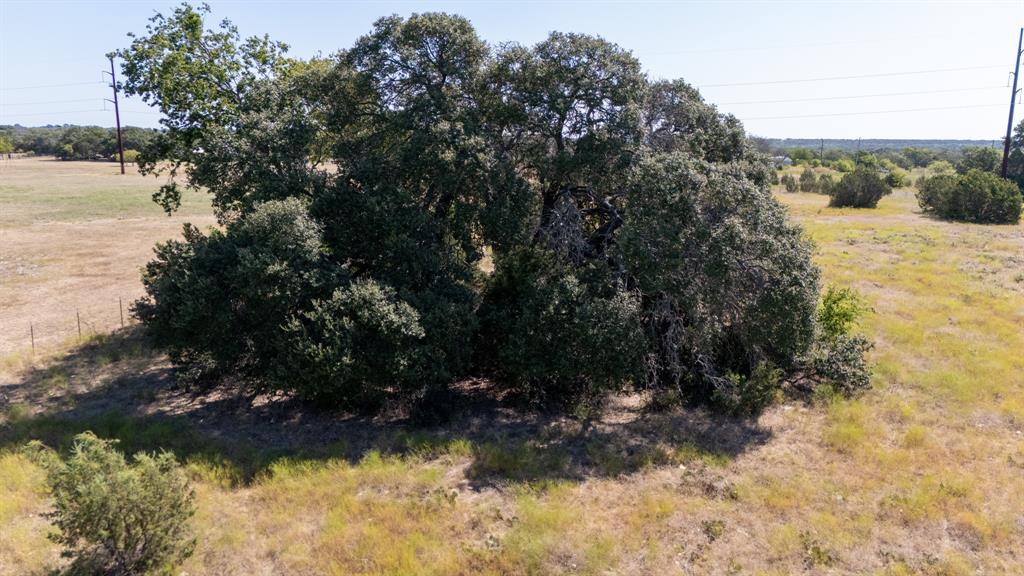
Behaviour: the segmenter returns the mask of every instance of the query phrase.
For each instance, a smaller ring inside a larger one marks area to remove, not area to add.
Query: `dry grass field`
[[[114,163],[63,162],[48,158],[22,158],[0,162],[0,342],[0,356],[31,350],[30,322],[35,330],[37,350],[51,350],[78,337],[76,309],[81,319],[83,335],[107,332],[120,324],[119,296],[125,305],[140,295],[139,270],[152,255],[153,243],[180,235],[182,222],[191,220],[198,225],[212,224],[208,200],[198,194],[186,195],[183,210],[169,219],[150,198],[158,181],[140,176],[131,166],[123,177]]]
[[[31,437],[59,446],[84,428],[120,440],[125,451],[171,449],[186,463],[198,495],[198,547],[182,574],[474,575],[479,574],[803,574],[951,575],[1024,574],[1024,226],[984,226],[944,223],[921,216],[911,190],[899,190],[873,210],[830,209],[820,194],[778,194],[817,245],[816,259],[829,283],[857,288],[873,309],[860,328],[873,339],[874,387],[853,402],[824,397],[775,405],[756,421],[722,419],[693,410],[646,414],[635,397],[616,398],[601,419],[588,422],[516,414],[491,401],[484,382],[463,383],[471,411],[448,426],[431,428],[298,410],[283,399],[190,395],[175,389],[166,364],[131,328],[33,358],[24,353],[22,325],[55,309],[140,293],[137,275],[153,241],[177,233],[180,217],[169,220],[144,202],[152,181],[108,178],[111,167],[35,162],[0,174],[0,353],[8,353],[0,371],[0,574],[43,574],[62,566],[56,547],[47,540],[47,499],[39,472],[16,452]],[[189,206],[192,221],[203,218],[199,201]],[[55,324],[68,313],[48,316]]]

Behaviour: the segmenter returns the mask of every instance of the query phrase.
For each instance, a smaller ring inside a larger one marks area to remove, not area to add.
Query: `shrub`
[[[816,192],[818,189],[818,179],[814,171],[809,166],[801,172],[799,179],[800,192]]]
[[[879,175],[877,171],[866,167],[860,167],[845,176],[833,187],[829,206],[837,207],[874,208],[882,197],[891,193],[892,189]]]
[[[822,300],[817,312],[817,318],[818,324],[827,338],[833,338],[848,334],[856,324],[859,318],[866,310],[865,304],[856,292],[849,288],[837,288],[833,286],[829,286],[822,296]]]
[[[856,166],[853,160],[847,158],[843,158],[835,161],[833,165],[834,169],[842,173],[848,173],[854,171]]]
[[[870,368],[864,358],[872,345],[863,337],[851,332],[867,309],[866,305],[853,289],[830,286],[825,291],[816,313],[817,338],[807,361],[808,371],[820,384],[827,384],[833,390],[849,396],[870,386]]]
[[[871,370],[866,360],[866,355],[873,345],[863,336],[845,334],[832,338],[819,340],[815,345],[810,358],[809,371],[818,380],[818,385],[827,384],[834,390],[846,396],[850,396],[870,387]]]
[[[831,195],[833,189],[835,185],[835,182],[831,174],[823,174],[819,177],[818,184],[818,192],[825,195]]]
[[[956,172],[955,167],[949,161],[943,160],[938,160],[927,165],[927,176],[933,176],[945,174],[952,174]]]
[[[70,160],[74,158],[75,152],[73,147],[71,143],[66,143],[59,146],[54,155],[59,159],[64,160]]]
[[[780,384],[784,373],[768,362],[761,362],[746,376],[734,373],[728,373],[726,377],[717,382],[712,394],[711,402],[716,408],[735,416],[750,416],[758,414],[775,400],[781,393]]]
[[[790,174],[782,175],[780,182],[784,187],[785,191],[790,193],[798,191],[798,184],[796,179]]]
[[[1020,219],[1022,208],[1021,191],[1014,182],[1000,178],[989,172],[973,169],[963,174],[944,174],[928,178],[923,184],[917,194],[917,199],[923,211],[948,220],[982,223],[1017,223]]]
[[[312,310],[295,315],[285,324],[283,338],[285,343],[273,376],[280,389],[293,391],[301,397],[323,404],[366,410],[376,410],[389,396],[401,398],[421,383],[423,364],[429,360],[420,348],[424,333],[416,310],[396,296],[395,291],[372,280],[359,280],[346,287],[337,289],[329,299],[313,302]]]
[[[644,325],[648,337],[645,384],[654,389],[676,389],[688,402],[716,404],[736,413],[756,413],[777,383],[768,378],[774,368],[788,372],[808,350],[814,338],[814,313],[817,302],[818,273],[810,259],[810,247],[796,227],[786,221],[784,208],[764,189],[744,179],[739,165],[714,167],[677,155],[646,159],[635,170],[628,192],[628,212],[620,249],[638,288],[644,295]]]
[[[898,168],[893,167],[885,174],[885,181],[888,186],[892,188],[900,188],[909,186],[910,182],[910,178],[908,173]]]
[[[224,231],[213,230],[207,235],[186,224],[183,241],[172,240],[157,247],[156,256],[145,268],[143,282],[147,295],[134,304],[134,311],[157,344],[166,348],[182,376],[191,382],[203,382],[229,373],[257,385],[276,360],[281,342],[281,327],[323,292],[323,286],[334,274],[325,259],[320,226],[308,216],[303,202],[297,198],[261,204],[247,217],[228,224]]]
[[[573,270],[560,263],[557,256],[543,251],[524,249],[499,258],[494,276],[488,284],[481,310],[481,336],[478,348],[501,382],[537,405],[554,408],[594,402],[607,392],[621,389],[626,384],[637,379],[646,342],[642,331],[639,298],[634,293],[618,290],[596,294],[586,274],[602,274],[599,270]]]
[[[140,153],[138,150],[130,149],[124,149],[124,159],[126,163],[136,163],[139,157]]]
[[[76,436],[70,453],[65,460],[38,442],[31,443],[26,449],[31,458],[44,469],[54,498],[54,511],[49,515],[59,531],[50,537],[64,547],[63,556],[74,558],[76,565],[84,570],[121,575],[145,574],[178,564],[190,556],[196,544],[188,523],[194,513],[194,495],[173,456],[165,451],[157,455],[137,454],[130,465],[113,447],[113,442],[100,439],[88,432]]]

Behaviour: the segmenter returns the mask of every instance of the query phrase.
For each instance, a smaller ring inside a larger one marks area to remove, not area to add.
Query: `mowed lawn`
[[[127,315],[128,303],[142,294],[138,271],[152,255],[153,243],[179,236],[185,220],[204,227],[213,223],[208,199],[199,193],[184,194],[183,210],[169,218],[150,198],[163,180],[141,176],[131,164],[122,177],[115,162],[65,162],[47,158],[0,159],[0,356],[31,350],[33,330],[37,351],[52,350],[77,339],[80,319],[83,336],[107,332],[120,324],[119,297]]]
[[[976,226],[935,221],[920,215],[911,191],[899,190],[873,210],[830,209],[820,194],[778,194],[817,245],[817,260],[828,282],[858,289],[872,309],[860,328],[873,339],[874,388],[858,400],[813,399],[774,406],[756,422],[722,419],[698,411],[642,412],[635,397],[615,399],[601,419],[583,423],[563,418],[522,416],[494,406],[473,411],[446,427],[415,428],[399,423],[311,413],[264,398],[249,404],[224,396],[195,397],[173,389],[166,362],[129,329],[53,355],[8,359],[0,398],[0,574],[38,574],[61,566],[57,548],[47,541],[47,499],[39,472],[16,452],[31,437],[58,445],[83,428],[120,439],[125,450],[172,449],[187,466],[196,490],[198,547],[181,571],[190,574],[891,574],[1024,574],[1024,226]],[[156,208],[108,203],[129,215],[122,220],[76,198],[110,194],[104,186],[76,193],[70,178],[62,188],[74,204],[20,199],[19,212],[0,214],[0,254],[9,259],[8,237],[55,225],[78,233],[38,235],[36,241],[95,245],[92,251],[64,258],[64,270],[110,265],[125,250],[142,265],[152,242],[177,230]],[[85,299],[92,288],[138,295],[138,278],[125,272],[61,288],[59,273],[4,279],[0,302],[46,293]],[[22,241],[23,258],[36,262],[50,247]],[[140,219],[131,241],[118,237],[119,224]],[[0,199],[5,209],[13,191],[0,173]],[[54,220],[42,223],[35,210]]]

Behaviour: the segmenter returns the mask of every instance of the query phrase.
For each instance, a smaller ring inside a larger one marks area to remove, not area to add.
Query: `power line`
[[[857,75],[824,77],[767,81],[712,84],[708,84],[700,85],[699,88],[748,86],[784,84],[856,79],[868,78],[902,76],[947,72],[1000,68],[1005,66],[997,65],[991,65],[989,66],[981,66],[935,69],[899,72],[881,73]]]
[[[85,109],[81,110],[54,111],[46,112],[24,113],[0,115],[0,117],[6,117],[10,118],[14,117],[33,116],[41,116],[50,115],[67,114],[93,112],[109,112],[109,110],[97,109]]]
[[[883,39],[873,39],[827,42],[765,46],[741,46],[725,48],[698,48],[674,50],[635,50],[634,52],[649,55],[692,54],[715,53],[746,52],[763,52],[824,47],[872,44],[881,44],[906,41],[907,37],[894,37]],[[918,40],[943,36],[936,34],[917,37]]]
[[[1002,104],[990,104],[986,105],[976,105],[920,108],[855,112],[833,113],[779,116],[757,117],[752,117],[740,118],[745,121],[756,120],[765,120],[826,117],[850,116],[880,114],[901,113],[949,110],[962,109],[983,108],[1000,107],[1005,106]]]
[[[45,88],[51,88],[71,86],[76,86],[100,84],[106,84],[102,81],[98,82],[87,82],[67,83],[43,85],[11,87],[0,87],[0,91],[6,91],[25,90]]]
[[[31,102],[22,102],[8,103],[6,102],[0,103],[0,106],[4,107],[19,106],[28,106],[46,104],[54,104],[86,102],[101,100],[98,96],[97,98],[62,100],[39,101]]]
[[[989,86],[991,87],[939,90],[900,92],[880,93],[859,95],[788,99],[763,100],[728,102],[714,102],[713,104],[721,106],[728,105],[789,103],[819,101],[858,99],[891,96],[918,95],[945,93],[977,91],[997,89],[1004,89],[1006,86]]]
[[[127,113],[132,114],[160,115],[163,115],[163,113],[159,111],[147,110],[126,110]]]
[[[82,109],[78,110],[68,110],[41,112],[22,113],[4,114],[0,114],[0,118],[12,118],[14,119],[29,116],[54,116],[68,114],[93,113],[108,113],[114,111],[109,109]],[[129,110],[125,112],[129,115],[162,115],[162,112],[153,111]]]

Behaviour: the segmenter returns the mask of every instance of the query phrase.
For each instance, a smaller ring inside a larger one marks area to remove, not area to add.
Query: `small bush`
[[[706,537],[708,538],[709,542],[713,542],[722,536],[725,530],[725,522],[719,519],[715,519],[711,520],[707,520],[702,523],[702,530]]]
[[[818,189],[818,178],[814,171],[809,166],[802,171],[799,180],[800,192],[816,192]]]
[[[850,159],[845,158],[834,161],[833,168],[842,173],[849,173],[854,171],[855,167],[855,163]]]
[[[818,180],[818,192],[826,195],[830,195],[835,185],[835,182],[831,174],[822,174]]]
[[[819,384],[831,386],[834,391],[848,397],[870,387],[871,371],[866,359],[866,353],[873,347],[868,340],[860,335],[844,335],[822,339],[816,343],[811,358],[810,367]]]
[[[829,386],[833,391],[849,396],[870,386],[870,369],[864,357],[871,347],[870,342],[861,336],[852,334],[852,330],[868,308],[853,289],[829,286],[824,293],[816,315],[816,322],[819,334],[810,356],[809,369],[821,385]]]
[[[735,416],[750,416],[757,415],[778,398],[781,393],[780,385],[783,373],[769,362],[761,362],[754,369],[750,375],[745,377],[731,372],[715,387],[712,398],[712,404],[722,410]]]
[[[817,314],[818,324],[826,337],[832,338],[848,334],[856,324],[859,318],[867,309],[859,295],[853,290],[849,288],[838,288],[830,285],[824,293]]]
[[[337,289],[329,299],[314,302],[312,310],[291,318],[284,327],[285,346],[274,375],[280,389],[293,391],[302,398],[326,404],[371,411],[379,408],[390,393],[415,388],[422,379],[419,369],[426,357],[418,347],[424,335],[417,310],[396,296],[395,291],[372,280],[358,280],[347,287]]]
[[[892,188],[900,188],[910,186],[910,177],[908,173],[898,168],[891,168],[885,176],[885,182]]]
[[[615,291],[605,294],[591,292],[582,276],[600,271],[573,270],[563,265],[554,254],[538,250],[521,250],[500,258],[494,276],[487,289],[481,311],[481,350],[490,349],[493,357],[483,360],[496,374],[499,381],[537,405],[552,408],[584,405],[598,399],[602,393],[616,390],[636,378],[646,344],[641,326],[639,299],[631,292]]]
[[[65,460],[38,442],[30,443],[25,449],[30,458],[44,469],[54,500],[54,511],[49,515],[58,529],[50,538],[64,547],[63,556],[73,558],[77,566],[85,571],[98,571],[109,574],[124,575],[146,574],[176,565],[191,556],[195,543],[188,523],[194,512],[194,495],[173,456],[166,452],[156,455],[137,454],[131,465],[113,447],[113,443],[87,432],[76,436],[70,453]]]
[[[916,195],[923,212],[933,214],[943,219],[966,222],[1011,224],[1019,222],[1022,209],[1022,199],[1020,190],[1014,182],[1000,178],[989,172],[973,169],[964,174],[944,174],[928,178],[922,185]]]
[[[798,184],[796,179],[790,174],[786,174],[781,177],[780,181],[784,188],[786,192],[796,192],[798,189]]]
[[[124,161],[127,163],[136,163],[140,153],[138,150],[130,149],[124,149]]]
[[[846,174],[832,190],[829,206],[837,207],[874,208],[882,197],[891,193],[892,189],[886,181],[881,178],[876,170],[865,167],[859,167],[853,172]]]
[[[927,167],[927,176],[935,176],[945,174],[952,174],[956,172],[954,165],[948,161],[944,160],[939,160],[929,164]]]

